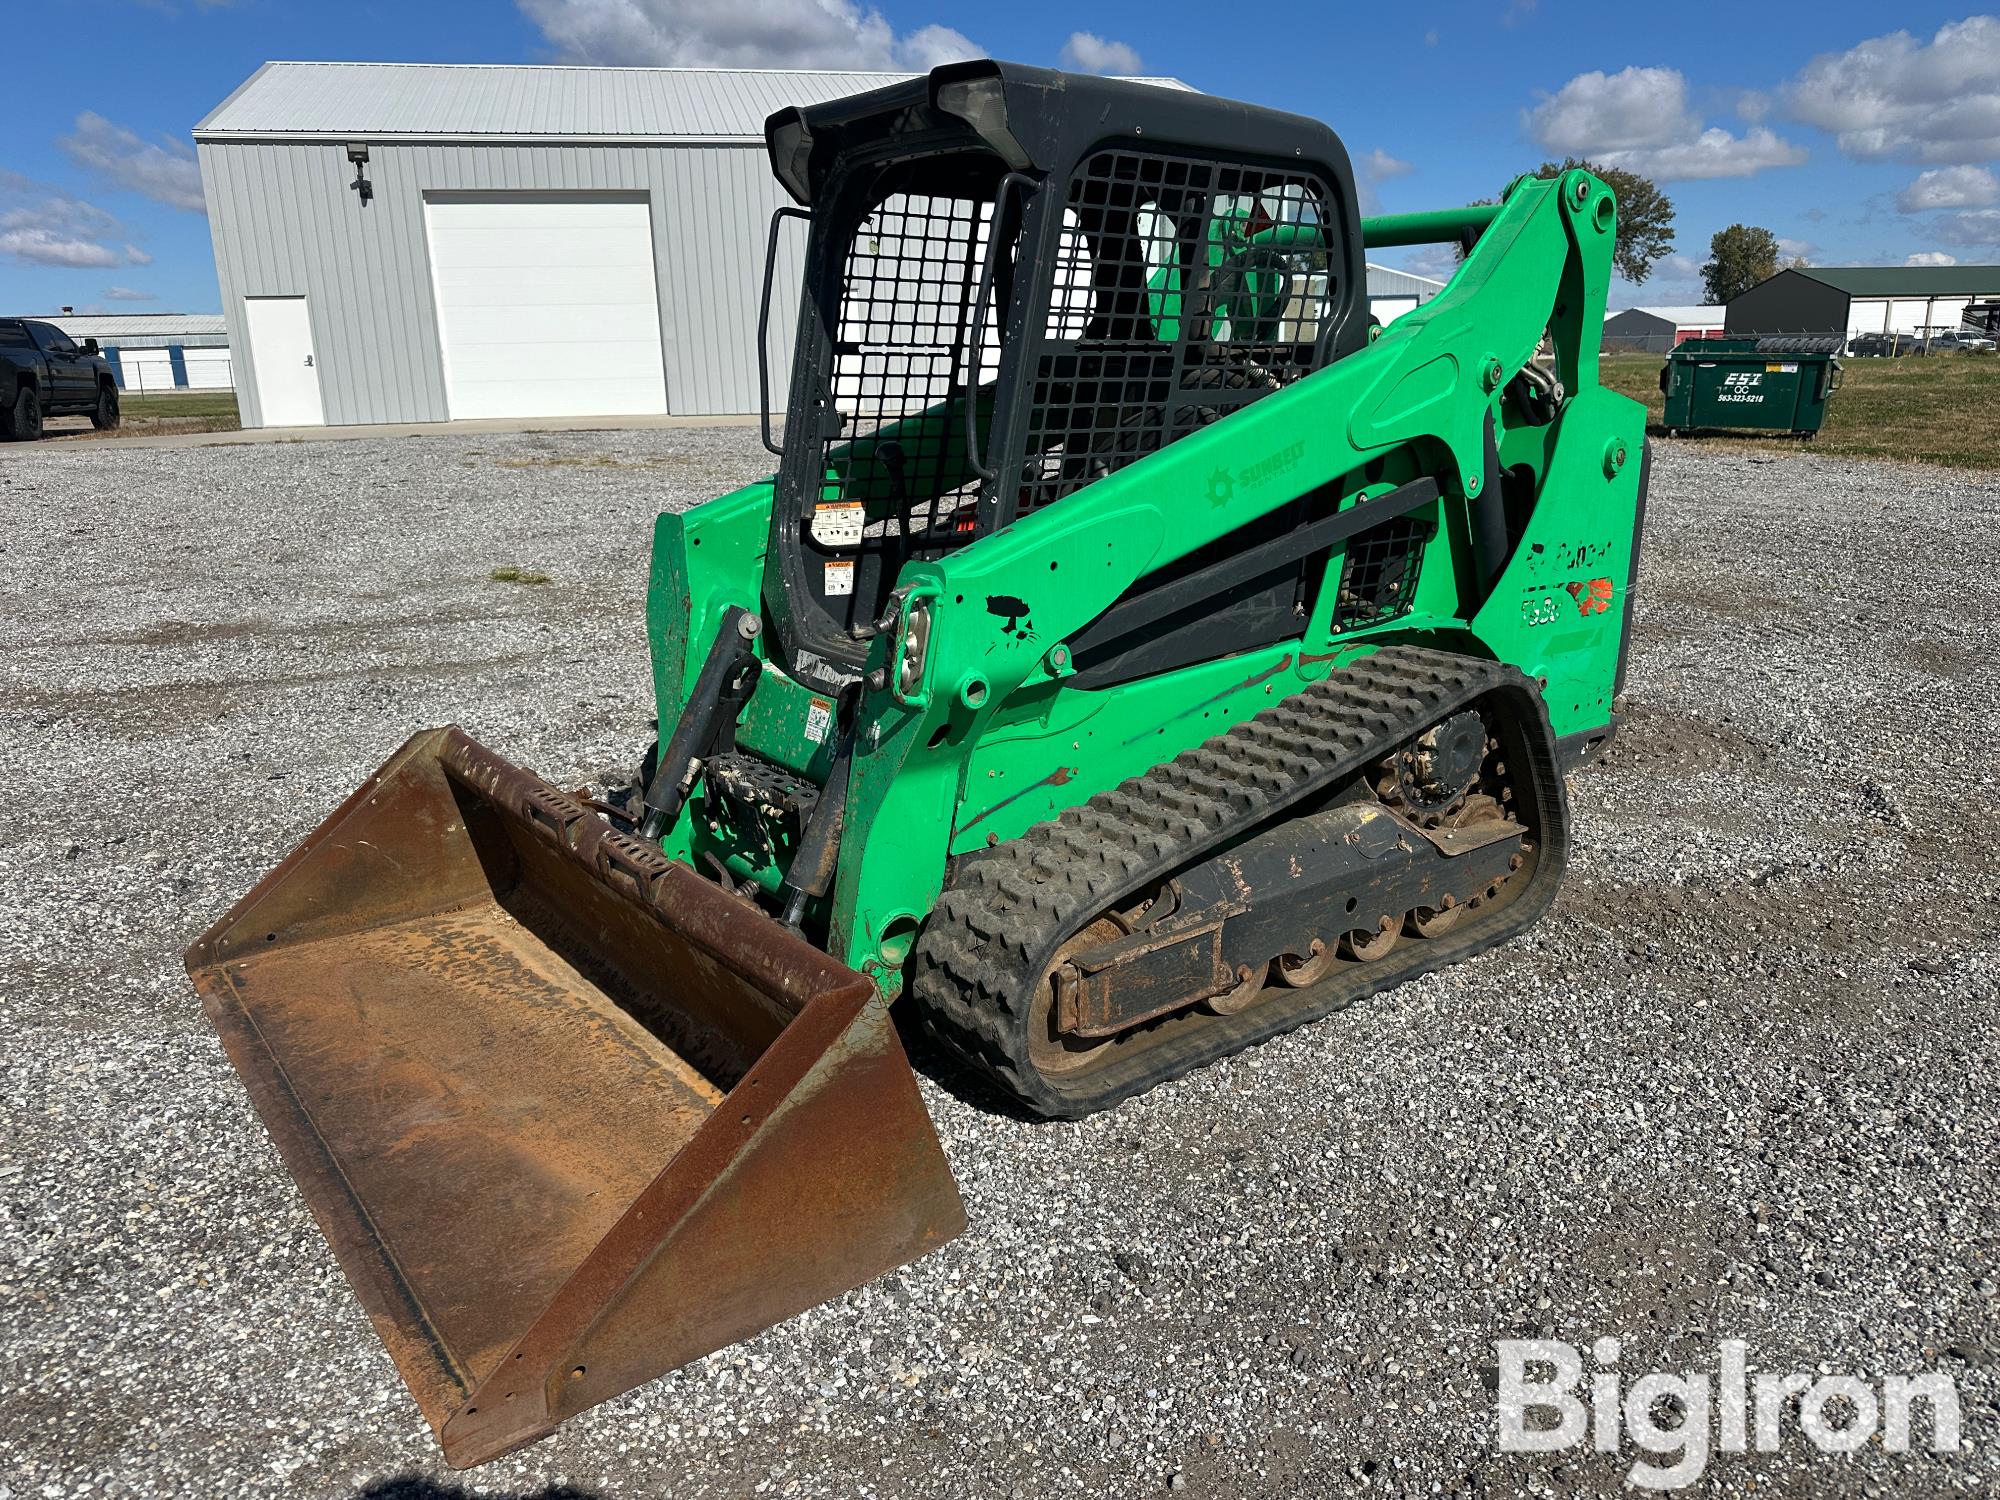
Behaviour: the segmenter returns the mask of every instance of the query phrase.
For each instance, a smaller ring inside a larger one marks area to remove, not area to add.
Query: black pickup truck
[[[31,440],[41,437],[45,416],[87,414],[98,429],[115,428],[119,422],[119,394],[110,366],[101,356],[93,339],[80,346],[52,324],[30,319],[0,318],[0,438]]]

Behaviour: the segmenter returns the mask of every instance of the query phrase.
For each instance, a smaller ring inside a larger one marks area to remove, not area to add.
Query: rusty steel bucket
[[[567,1417],[860,1284],[947,1241],[964,1227],[963,1208],[895,1031],[871,984],[759,911],[450,727],[418,734],[185,955],[211,1021],[376,1328],[455,1468],[478,1464],[545,1435]]]

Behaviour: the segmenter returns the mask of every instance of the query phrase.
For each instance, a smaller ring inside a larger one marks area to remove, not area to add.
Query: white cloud
[[[151,142],[91,111],[78,115],[73,133],[59,138],[57,143],[69,157],[108,183],[180,209],[198,213],[206,212],[196,154],[185,144],[163,136],[160,143]]]
[[[1927,44],[1903,30],[1866,40],[1847,51],[1816,56],[1783,91],[1791,117],[1834,133],[1842,152],[1857,159],[1953,163],[2000,157],[2000,17],[1977,16],[1941,27]]]
[[[1525,125],[1533,141],[1554,155],[1583,157],[1602,165],[1622,167],[1667,181],[1746,177],[1764,169],[1797,165],[1806,159],[1806,151],[1759,125],[1739,136],[1719,127],[1706,127],[1688,101],[1686,78],[1676,69],[1632,66],[1612,75],[1597,70],[1578,75],[1525,114]]]
[[[104,289],[103,296],[113,301],[134,302],[157,300],[157,293],[123,286],[112,286]]]
[[[1929,233],[1946,243],[1969,248],[1979,248],[2000,245],[2000,207],[1945,212],[1929,222]]]
[[[1676,69],[1629,67],[1612,76],[1598,70],[1579,74],[1529,112],[1527,122],[1530,135],[1543,148],[1560,155],[1594,156],[1599,153],[1652,147],[1699,134],[1702,122],[1687,108],[1685,79]]]
[[[1694,140],[1650,149],[1600,154],[1594,159],[1606,165],[1621,166],[1664,180],[1692,180],[1748,177],[1761,170],[1799,165],[1807,159],[1807,151],[1758,126],[1739,137],[1715,126],[1702,131]]]
[[[122,247],[110,242],[123,237],[123,228],[115,216],[58,188],[0,168],[0,257],[26,263],[79,267],[107,267],[148,262],[151,258],[130,243]]]
[[[1929,251],[1912,253],[1904,259],[1903,265],[1913,267],[1945,267],[1958,265],[1957,258],[1944,252]]]
[[[517,0],[521,10],[565,60],[594,64],[833,68],[923,71],[941,63],[983,55],[981,47],[950,26],[927,25],[899,35],[881,13],[846,0]]]
[[[1396,157],[1381,148],[1377,147],[1364,154],[1359,164],[1364,176],[1373,181],[1382,181],[1404,175],[1414,170],[1411,163]]]
[[[1808,259],[1818,252],[1818,246],[1813,242],[1801,239],[1778,236],[1777,243],[1781,256],[1787,260],[1798,259]]]
[[[1903,213],[1915,213],[1938,209],[1988,206],[2000,200],[2000,182],[1990,170],[1980,166],[1962,165],[1924,171],[1897,196],[1896,205]]]
[[[1062,49],[1061,62],[1064,67],[1077,71],[1096,74],[1132,76],[1143,72],[1142,57],[1134,48],[1123,42],[1107,39],[1090,32],[1080,31],[1071,34]]]
[[[1751,124],[1761,123],[1768,115],[1773,105],[1770,95],[1760,90],[1746,90],[1738,96],[1734,108],[1740,118]]]
[[[122,263],[120,253],[114,248],[45,225],[25,224],[6,226],[0,220],[0,253],[21,262],[49,266],[82,267],[112,267]]]

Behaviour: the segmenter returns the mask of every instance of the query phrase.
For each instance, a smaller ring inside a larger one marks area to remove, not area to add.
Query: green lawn
[[[205,419],[228,418],[233,424],[239,417],[237,400],[234,391],[191,391],[186,392],[128,395],[121,399],[121,416],[126,419]]]
[[[61,416],[48,419],[48,436],[52,439],[84,439],[100,437],[145,436],[161,434],[236,431],[241,425],[236,397],[233,391],[191,391],[123,395],[120,402],[121,424],[114,432],[97,433],[86,416]]]
[[[1967,468],[2000,468],[2000,355],[1939,355],[1902,359],[1843,358],[1841,388],[1833,395],[1824,427],[1811,451],[1847,456],[1904,460]],[[1664,404],[1658,382],[1663,356],[1618,354],[1600,362],[1603,384],[1648,404],[1649,426],[1659,434]],[[1720,432],[1681,441],[1799,447],[1795,441],[1768,435]]]

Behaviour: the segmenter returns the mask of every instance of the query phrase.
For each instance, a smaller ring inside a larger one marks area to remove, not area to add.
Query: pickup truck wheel
[[[19,391],[10,411],[8,436],[17,441],[34,441],[42,436],[42,412],[38,395],[32,388],[24,386]]]
[[[100,389],[97,404],[91,415],[92,426],[99,430],[111,430],[117,428],[120,422],[119,394],[113,385],[105,384]]]

